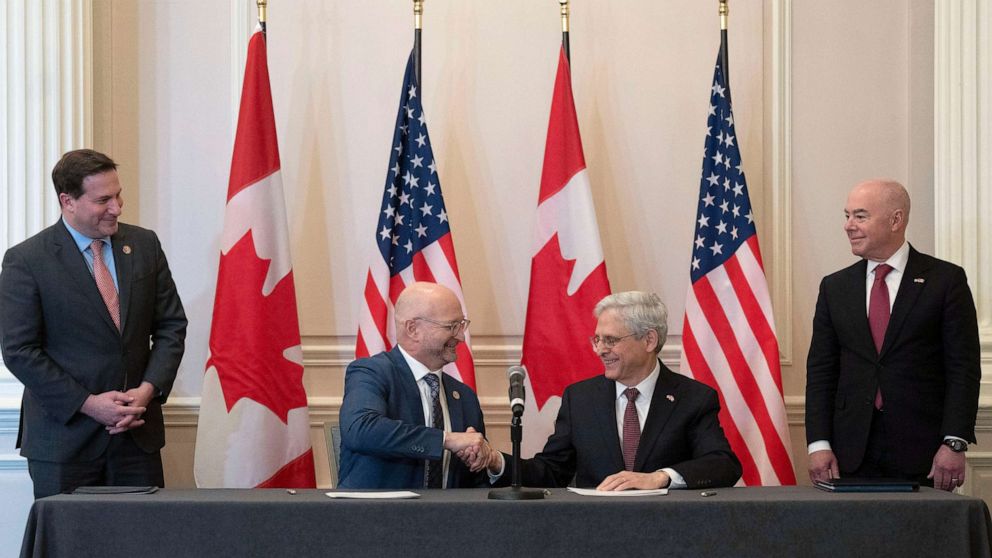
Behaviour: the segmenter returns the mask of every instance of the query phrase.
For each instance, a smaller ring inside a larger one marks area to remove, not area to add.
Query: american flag
[[[718,389],[721,400],[720,418],[732,448],[743,464],[743,482],[747,485],[769,485],[792,484],[796,482],[790,452],[790,441],[782,391],[780,364],[773,314],[734,124],[729,86],[725,80],[718,58],[712,86],[690,273],[691,283],[687,296],[683,332],[683,349],[680,372]]]
[[[414,71],[414,58],[412,52],[406,67],[383,196],[375,236],[378,252],[373,256],[367,275],[356,346],[356,357],[361,358],[392,348],[397,339],[393,319],[393,305],[405,286],[416,281],[426,281],[444,285],[454,292],[465,307],[447,213],[445,208],[420,96],[419,84]],[[469,347],[469,333],[465,331],[465,342],[458,345],[456,362],[445,367],[446,371],[475,389],[474,365]]]

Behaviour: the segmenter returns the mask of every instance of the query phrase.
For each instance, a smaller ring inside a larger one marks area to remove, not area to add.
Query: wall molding
[[[769,281],[776,318],[776,334],[778,339],[781,365],[790,367],[793,363],[794,348],[791,324],[793,313],[792,264],[793,264],[791,234],[792,226],[792,16],[791,0],[773,0],[771,7],[771,54],[770,129],[770,239],[772,264],[766,274]]]
[[[955,2],[939,2],[935,3],[934,82],[935,153],[934,218],[936,255],[965,267],[978,311],[984,384],[992,384],[992,283],[989,276],[992,263],[992,222],[987,217],[992,214],[992,105],[990,32],[992,28],[992,0],[962,0]]]

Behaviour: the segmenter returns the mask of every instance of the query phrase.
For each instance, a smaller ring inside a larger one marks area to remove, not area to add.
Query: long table
[[[924,488],[917,493],[835,494],[804,487],[718,489],[708,497],[695,490],[673,491],[663,497],[584,497],[556,489],[543,501],[488,501],[486,490],[425,490],[417,500],[332,500],[320,490],[302,490],[293,495],[284,490],[163,490],[151,495],[59,495],[37,501],[30,511],[21,556],[95,557],[276,556],[465,556],[534,557],[635,556],[788,556],[840,558],[850,556],[936,557],[991,556],[989,511],[982,500]]]

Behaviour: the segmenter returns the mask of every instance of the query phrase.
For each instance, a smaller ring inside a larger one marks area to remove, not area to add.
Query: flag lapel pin
[[[918,283],[921,284],[925,283],[925,279],[923,278],[917,277],[919,278],[914,278],[914,283]]]
[[[672,394],[668,394],[667,396],[666,394],[666,399],[671,402],[674,402],[675,400],[674,396]]]

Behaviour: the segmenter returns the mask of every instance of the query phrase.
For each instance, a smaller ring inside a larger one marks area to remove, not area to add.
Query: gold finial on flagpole
[[[719,5],[719,12],[721,20],[721,30],[728,30],[728,16],[729,12],[727,0],[720,0]]]
[[[560,5],[560,9],[562,26],[562,32],[565,33],[569,32],[569,0],[558,0]]]
[[[413,0],[414,10],[414,15],[415,17],[414,26],[416,30],[422,29],[423,2],[423,0]]]
[[[267,13],[266,12],[267,4],[267,0],[256,0],[256,3],[258,11],[258,21],[263,24],[266,22]]]

